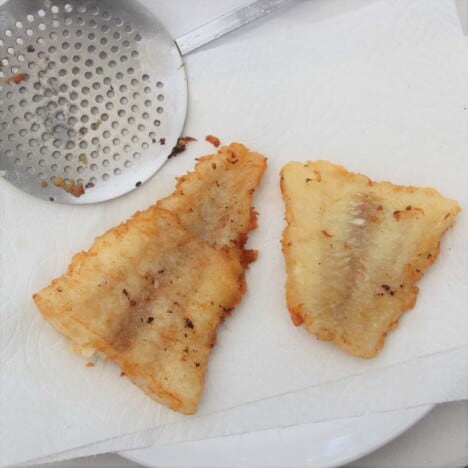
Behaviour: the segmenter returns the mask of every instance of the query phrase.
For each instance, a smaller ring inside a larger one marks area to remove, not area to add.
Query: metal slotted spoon
[[[165,162],[177,142],[183,127],[187,108],[186,74],[182,59],[183,55],[274,10],[286,0],[259,0],[225,15],[174,41],[157,18],[136,0],[10,0],[0,8],[0,168],[4,177],[16,187],[42,199],[73,204],[93,203],[111,199],[130,191],[151,177]]]

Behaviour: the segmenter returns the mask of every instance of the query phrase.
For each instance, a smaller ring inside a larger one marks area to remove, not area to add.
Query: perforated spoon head
[[[100,202],[125,194],[150,178],[166,160],[182,131],[187,107],[187,90],[185,69],[177,45],[155,16],[138,2],[130,0],[88,0],[82,1],[10,0],[0,7],[0,166],[7,180],[22,190],[40,198],[63,203],[80,204]]]

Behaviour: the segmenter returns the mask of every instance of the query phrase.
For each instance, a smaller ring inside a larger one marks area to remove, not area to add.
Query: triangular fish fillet
[[[418,292],[415,284],[438,256],[440,239],[447,229],[452,226],[460,208],[457,202],[443,197],[435,189],[398,186],[387,182],[377,183],[362,175],[348,172],[344,168],[325,161],[303,163],[291,162],[281,170],[281,187],[286,208],[287,225],[282,242],[287,272],[286,292],[288,309],[295,325],[304,325],[308,331],[323,340],[331,341],[350,354],[366,358],[374,357],[382,347],[387,333],[394,328],[403,312],[414,306]]]
[[[185,194],[176,193],[181,200],[178,206],[154,205],[96,239],[90,250],[75,255],[66,273],[34,296],[34,300],[45,318],[62,333],[71,339],[81,353],[98,351],[119,364],[123,372],[152,398],[179,412],[190,414],[195,412],[201,395],[209,353],[215,342],[217,325],[240,301],[246,289],[244,272],[254,255],[244,253],[243,244],[224,246],[225,236],[218,236],[216,232],[224,232],[223,223],[215,217],[221,214],[214,205],[212,214],[208,197],[217,195],[226,205],[225,215],[235,213],[236,219],[251,220],[242,224],[229,224],[229,237],[246,239],[249,231],[256,226],[251,207],[252,195],[266,166],[266,158],[256,153],[251,153],[243,145],[234,144],[220,150],[218,154],[205,157],[196,165],[195,171],[185,176]],[[218,166],[218,180],[224,182],[218,186],[205,170],[206,164]],[[184,223],[185,204],[191,206],[192,223]],[[238,164],[227,164],[225,160],[233,155],[237,156]],[[203,184],[203,190],[194,190],[193,185]],[[218,227],[212,231],[210,223]],[[208,243],[206,237],[214,242]]]

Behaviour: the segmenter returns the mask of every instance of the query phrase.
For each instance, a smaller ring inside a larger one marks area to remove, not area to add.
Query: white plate
[[[329,467],[338,466],[354,461],[384,445],[411,427],[432,409],[431,404],[422,407],[326,422],[300,425],[281,429],[274,429],[234,436],[192,442],[161,445],[154,445],[146,449],[123,452],[119,455],[144,466],[161,468],[200,467],[208,468],[255,467],[281,468],[298,467]]]

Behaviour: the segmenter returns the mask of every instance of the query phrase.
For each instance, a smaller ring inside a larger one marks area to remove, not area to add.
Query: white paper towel
[[[291,326],[283,298],[284,269],[279,246],[283,209],[278,188],[278,169],[286,160],[325,157],[376,178],[420,185],[433,185],[467,207],[467,150],[468,58],[452,2],[436,1],[423,2],[376,2],[352,12],[326,17],[323,13],[323,2],[300,2],[296,7],[212,45],[186,59],[191,95],[186,133],[200,137],[213,132],[225,141],[240,140],[269,156],[270,167],[256,199],[261,223],[250,244],[261,249],[261,256],[248,273],[250,291],[241,305],[223,326],[210,363],[205,394],[200,409],[200,415],[368,371],[468,343],[468,318],[464,312],[467,301],[466,277],[468,260],[465,238],[467,219],[463,213],[443,243],[441,259],[421,282],[422,291],[415,310],[404,318],[402,326],[390,336],[382,354],[372,362],[357,360]],[[72,253],[89,246],[96,235],[172,190],[172,176],[190,169],[199,153],[212,149],[201,143],[173,161],[141,189],[123,198],[98,206],[78,207],[55,206],[37,201],[0,180],[0,292],[5,299],[0,307],[1,328],[0,445],[1,463],[8,464],[50,454],[143,429],[187,420],[152,402],[119,375],[118,369],[104,362],[89,370],[81,358],[68,354],[65,340],[43,322],[29,298],[48,279],[64,271]]]
[[[468,347],[461,348],[418,359],[359,375],[342,379],[284,395],[263,400],[204,416],[197,416],[180,424],[169,425],[129,435],[65,452],[36,461],[42,463],[67,459],[82,456],[119,451],[152,445],[157,448],[169,444],[207,439],[315,422],[316,424],[337,419],[366,416],[370,414],[386,412],[468,398]]]
[[[154,441],[160,444],[164,443],[197,440],[300,424],[338,419],[355,416],[362,416],[377,412],[382,412],[447,401],[461,400],[468,398],[468,346],[452,351],[418,359],[410,362],[339,380],[296,392],[291,392],[282,396],[258,401],[217,414],[195,417],[189,421],[158,429],[153,432]],[[148,434],[144,434],[146,441]]]

